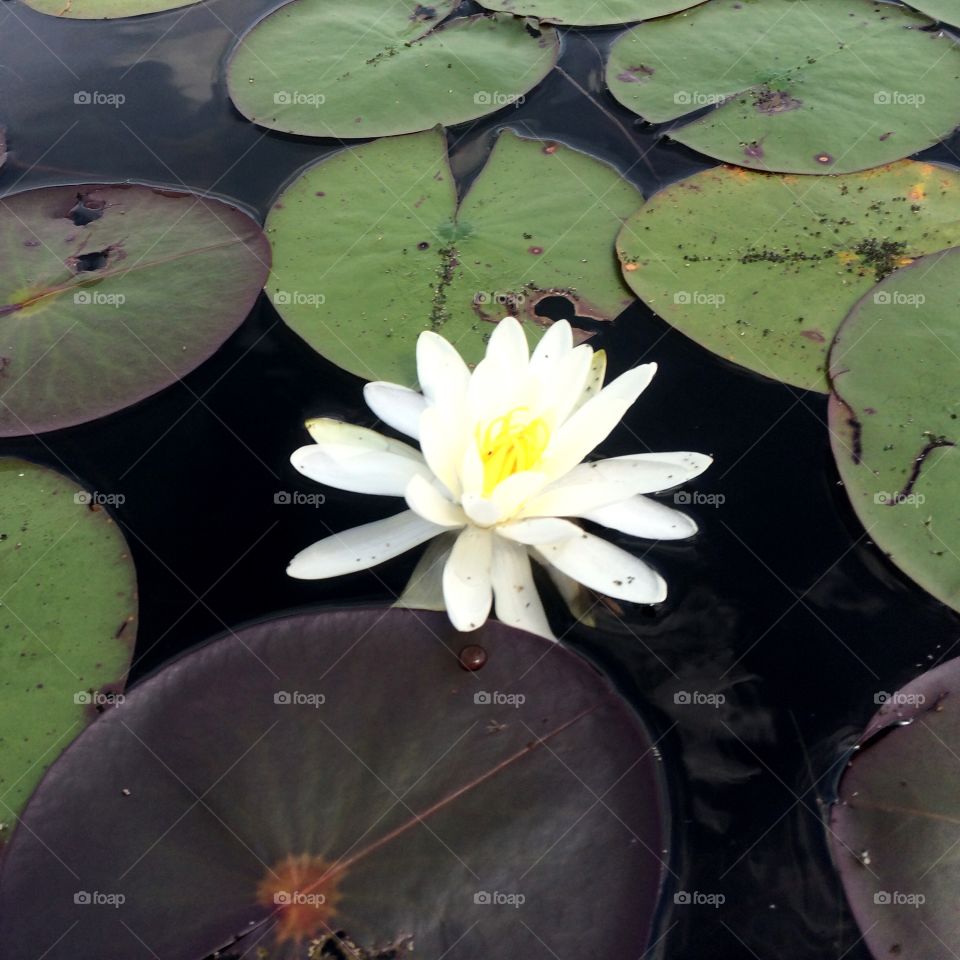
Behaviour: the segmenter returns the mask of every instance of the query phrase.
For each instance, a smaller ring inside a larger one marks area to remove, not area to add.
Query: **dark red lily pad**
[[[878,693],[884,704],[868,726],[840,784],[840,797],[831,812],[830,830],[833,853],[849,902],[874,957],[907,960],[955,960],[960,927],[957,899],[960,863],[956,850],[960,844],[960,659],[954,659],[919,677],[895,693]]]
[[[0,286],[0,436],[20,435],[74,425],[119,410],[172,384],[210,356],[243,321],[259,294],[270,267],[270,246],[256,221],[226,202],[182,191],[135,184],[46,187],[0,198],[0,247],[4,265]]]
[[[655,750],[636,715],[590,665],[561,646],[492,622],[469,637],[455,632],[444,615],[394,609],[340,611],[278,619],[244,629],[186,656],[129,692],[126,701],[87,730],[45,776],[8,847],[0,882],[0,941],[9,960],[75,960],[79,956],[110,960],[197,960],[243,936],[234,949],[252,957],[260,945],[270,958],[306,957],[311,940],[336,934],[371,952],[390,946],[416,957],[461,959],[552,955],[634,960],[646,949],[663,870],[662,790]],[[488,658],[478,671],[463,668],[460,655],[466,645],[482,646]]]

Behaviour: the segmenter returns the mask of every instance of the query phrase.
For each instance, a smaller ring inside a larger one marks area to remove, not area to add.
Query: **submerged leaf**
[[[351,0],[343,5],[322,0],[293,0],[269,14],[240,39],[228,66],[229,93],[240,112],[259,125],[284,132],[317,137],[363,138],[402,134],[475,119],[522,99],[555,65],[559,52],[559,38],[549,26],[533,32],[521,18],[485,15],[444,19],[457,4],[449,0],[428,6],[401,0]]]
[[[960,381],[960,325],[956,322],[960,300],[960,248],[921,259],[889,277],[861,300],[841,326],[830,354],[832,389],[829,411],[833,451],[845,488],[869,536],[906,574],[943,602],[960,611],[960,451],[960,403],[956,386]]]
[[[612,48],[607,70],[608,87],[619,101],[648,121],[659,123],[710,111],[670,130],[671,138],[719,160],[767,171],[824,174],[846,173],[888,163],[936,143],[960,122],[960,48],[951,36],[922,30],[931,23],[922,16],[897,5],[859,0],[764,0],[760,2],[709,1],[691,11],[639,25],[618,39]]]
[[[5,266],[0,282],[0,436],[19,435],[74,425],[117,411],[172,384],[210,356],[242,322],[255,301],[269,269],[270,249],[260,227],[246,214],[224,202],[189,193],[135,184],[45,187],[0,198],[0,252]]]
[[[273,960],[305,958],[311,937],[345,936],[367,949],[412,940],[417,956],[467,959],[548,954],[633,960],[645,952],[663,870],[662,788],[655,751],[634,713],[587,662],[545,640],[493,623],[464,639],[441,614],[386,609],[354,610],[277,619],[241,630],[183,658],[132,690],[122,707],[102,717],[49,772],[7,849],[0,889],[0,933],[8,960],[74,960],[80,954],[107,960],[196,960],[242,936],[237,948],[252,956],[261,945]],[[461,665],[461,650],[469,643],[469,670]],[[44,910],[30,909],[42,889]]]
[[[960,243],[960,173],[934,165],[904,161],[881,168],[837,178],[755,174],[738,168],[720,167],[691,176],[654,195],[624,226],[617,243],[626,281],[660,316],[708,349],[759,373],[807,389],[827,391],[826,355],[836,330],[855,301],[882,278],[918,257]]]
[[[616,232],[643,197],[606,164],[564,146],[502,133],[485,167],[459,204],[442,133],[433,131],[347,149],[311,167],[281,194],[266,220],[276,263],[267,288],[280,314],[311,346],[340,366],[366,379],[415,384],[415,344],[419,332],[431,328],[449,339],[470,363],[479,360],[495,323],[510,313],[525,321],[528,338],[534,342],[548,323],[535,310],[544,297],[564,296],[573,304],[570,312],[602,320],[614,318],[633,300],[620,277],[612,251]]]
[[[52,470],[16,459],[4,458],[0,460],[0,692],[4,706],[4,721],[0,744],[0,822],[11,824],[45,770],[83,727],[101,711],[115,704],[123,686],[135,639],[137,607],[135,573],[123,535],[99,502],[103,494],[93,494]]]

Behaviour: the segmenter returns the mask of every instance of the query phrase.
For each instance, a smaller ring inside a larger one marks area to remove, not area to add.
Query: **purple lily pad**
[[[950,660],[889,696],[868,726],[841,781],[839,798],[830,815],[831,848],[849,901],[867,944],[877,960],[955,960],[960,927],[956,890],[960,876],[960,861],[956,852],[960,837],[960,659]]]
[[[656,752],[637,716],[590,664],[559,646],[493,622],[469,636],[456,633],[444,615],[402,610],[354,610],[275,619],[240,631],[192,652],[129,692],[125,702],[96,721],[52,767],[31,800],[8,847],[0,880],[0,937],[8,960],[67,958],[197,960],[242,938],[231,950],[253,957],[260,946],[272,958],[306,957],[311,943],[329,937],[357,944],[357,957],[407,955],[457,960],[550,954],[632,960],[644,953],[662,880],[664,847],[663,792]]]
[[[181,191],[134,184],[45,187],[0,198],[0,247],[5,265],[0,290],[0,436],[14,436],[74,425],[114,412],[169,386],[208,358],[244,320],[262,288],[270,267],[270,246],[256,221],[226,202]]]

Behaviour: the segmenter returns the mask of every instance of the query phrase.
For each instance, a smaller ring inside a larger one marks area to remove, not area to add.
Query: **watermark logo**
[[[115,493],[109,494],[96,491],[91,492],[85,491],[79,491],[74,494],[73,500],[75,504],[79,505],[94,506],[121,506],[126,502],[126,498],[124,494],[119,494]]]
[[[93,706],[100,708],[119,706],[125,702],[125,697],[123,693],[106,692],[86,690],[82,691],[76,691],[73,695],[73,701],[76,705]]]
[[[722,103],[726,98],[724,95],[716,93],[707,93],[696,91],[678,91],[674,93],[673,100],[676,105],[695,107],[711,106]]]
[[[478,705],[490,705],[519,707],[526,702],[526,696],[522,694],[509,694],[496,691],[491,692],[485,691],[480,691],[474,694],[474,703]]]
[[[918,507],[923,505],[926,498],[924,494],[920,493],[916,493],[904,494],[899,492],[879,491],[874,494],[874,503],[878,505],[892,506],[907,505]]]
[[[310,706],[316,709],[327,701],[324,694],[295,691],[279,691],[274,693],[273,700],[276,705]]]
[[[893,290],[882,290],[874,292],[873,297],[874,303],[878,305],[901,305],[918,307],[924,304],[926,300],[925,294],[908,294]]]
[[[478,291],[474,296],[473,303],[478,306],[487,305],[493,305],[515,307],[523,305],[526,301],[526,295],[522,294],[507,293],[495,291],[495,292]]]
[[[303,92],[298,90],[288,91],[276,91],[273,96],[273,101],[275,105],[282,106],[291,106],[298,105],[311,106],[315,108],[322,106],[325,102],[326,98],[324,94],[316,92]]]
[[[674,693],[674,703],[678,705],[710,706],[714,708],[718,708],[726,703],[726,698],[724,694],[720,693],[706,693],[699,691],[678,691]]]
[[[491,106],[502,107],[510,105],[518,106],[524,103],[526,98],[522,95],[504,93],[497,91],[478,91],[474,96],[474,104],[480,106]]]
[[[79,305],[110,306],[117,308],[127,303],[125,294],[114,294],[88,290],[79,290],[74,293],[73,298],[74,304]]]
[[[273,902],[278,906],[308,906],[316,908],[322,907],[326,902],[326,896],[322,894],[312,893],[306,893],[299,891],[278,891],[274,893]]]
[[[714,493],[706,493],[698,491],[679,491],[673,494],[674,503],[678,505],[687,505],[710,506],[716,508],[721,506],[726,502],[726,498],[724,494]]]
[[[126,899],[125,895],[118,893],[106,893],[98,891],[76,891],[73,896],[73,901],[75,905],[99,906],[109,906],[115,908],[119,907],[125,903]]]
[[[918,893],[906,893],[898,891],[877,891],[874,895],[873,900],[876,905],[903,905],[918,908],[926,902],[926,898],[924,894]]]
[[[907,106],[912,106],[917,109],[924,104],[926,100],[925,95],[920,93],[911,93],[899,91],[891,91],[881,90],[875,92],[873,98],[874,105]]]
[[[274,495],[273,501],[275,505],[284,505],[307,506],[319,507],[325,504],[326,498],[324,494],[320,493],[305,493],[297,491],[276,491]]]
[[[473,894],[473,902],[477,905],[510,906],[517,908],[523,905],[526,901],[525,895],[518,893],[508,893],[497,891],[490,892],[486,891],[479,891]]]
[[[674,293],[673,300],[676,305],[697,306],[708,306],[717,307],[723,305],[726,299],[724,294],[699,291],[678,291]]]
[[[74,105],[110,106],[116,109],[123,105],[126,101],[125,95],[118,93],[109,93],[98,91],[76,91],[73,96]]]
[[[673,900],[675,905],[701,905],[710,906],[717,908],[725,903],[726,899],[725,895],[717,893],[706,893],[698,891],[680,891],[674,894]]]
[[[277,306],[309,306],[315,308],[326,304],[326,298],[324,294],[320,293],[310,293],[299,291],[277,291],[273,296],[273,303]]]
[[[916,706],[923,705],[926,701],[926,696],[921,693],[908,694],[899,691],[892,693],[884,691],[879,691],[874,694],[874,703],[878,705],[911,706]]]

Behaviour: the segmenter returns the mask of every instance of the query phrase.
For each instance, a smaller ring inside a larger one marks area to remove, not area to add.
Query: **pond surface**
[[[608,616],[599,630],[571,626],[562,609],[551,609],[566,641],[613,677],[656,734],[673,797],[671,869],[654,956],[674,958],[867,958],[827,854],[822,818],[847,751],[876,708],[875,697],[958,652],[960,625],[956,615],[915,587],[871,545],[839,485],[825,426],[826,398],[768,381],[708,354],[637,303],[597,337],[618,372],[639,362],[658,361],[661,373],[603,448],[606,454],[685,449],[713,453],[716,465],[689,488],[701,495],[687,507],[702,529],[693,541],[654,546],[649,555],[672,589],[661,609]],[[263,296],[246,322],[214,358],[173,388],[103,421],[31,439],[2,442],[0,452],[25,456],[79,477],[92,489],[126,497],[115,514],[127,535],[140,579],[141,624],[133,671],[134,681],[211,635],[276,612],[319,605],[388,602],[405,584],[416,555],[349,578],[301,583],[285,576],[286,562],[301,548],[326,534],[391,514],[396,502],[327,490],[323,506],[277,503],[280,492],[318,492],[288,464],[289,453],[306,441],[302,420],[323,414],[372,425],[358,380],[333,367],[299,341]],[[277,3],[258,0],[215,1],[151,17],[103,22],[68,22],[37,14],[14,0],[0,6],[0,119],[8,126],[11,156],[0,177],[3,192],[50,184],[129,179],[187,186],[232,198],[263,219],[273,198],[298,170],[340,146],[266,132],[242,119],[228,101],[222,69],[239,33]],[[478,169],[498,127],[562,141],[611,162],[647,194],[713,163],[671,143],[623,109],[602,89],[602,54],[618,31],[565,32],[561,67],[521,105],[451,131],[455,169],[464,182]],[[952,163],[960,138],[955,137],[923,158]],[[75,103],[81,92],[123,96],[120,105]],[[722,905],[674,903],[676,893],[725,897]]]

